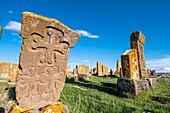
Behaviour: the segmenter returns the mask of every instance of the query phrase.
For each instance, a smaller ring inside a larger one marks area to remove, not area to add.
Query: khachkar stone
[[[18,74],[18,64],[12,64],[12,67],[10,71],[10,81],[12,82],[16,82],[16,77]]]
[[[138,64],[139,70],[140,78],[145,78],[147,74],[146,70],[146,66],[144,54],[144,47],[145,41],[145,37],[142,33],[141,31],[135,31],[137,32],[133,32],[130,37],[130,41],[131,49],[137,49],[138,59]]]
[[[104,64],[102,67],[103,75],[106,75],[107,77],[108,73],[108,69]]]
[[[114,69],[111,68],[110,71],[110,75],[114,75]]]
[[[102,67],[102,63],[101,62],[97,62],[97,76],[103,76]]]
[[[121,66],[120,68],[121,63],[120,65],[120,60],[117,60],[116,68],[115,75],[118,77],[120,77],[120,70]]]
[[[38,15],[27,12],[22,13],[22,22],[21,31],[20,35],[23,37],[23,41],[20,56],[20,67],[22,71],[17,77],[16,94],[17,101],[20,107],[27,108],[32,108],[37,109],[48,105],[59,100],[60,96],[60,92],[62,91],[65,81],[66,70],[68,58],[69,49],[73,47],[77,41],[79,39],[80,35],[63,24],[58,21],[59,20],[52,19]]]
[[[80,74],[84,74],[89,75],[89,67],[83,64],[84,65],[78,65],[76,66],[77,70],[77,74],[79,75]]]
[[[66,71],[66,76],[71,75],[72,75],[72,72],[70,70],[70,66],[67,66]]]
[[[77,68],[74,68],[73,71],[73,75],[77,75]]]
[[[10,70],[10,63],[6,62],[1,62],[0,65],[0,77],[3,78],[9,78]]]
[[[139,76],[138,59],[137,53],[136,49],[132,49],[130,50],[126,50],[121,57],[122,70],[123,74],[123,76],[121,73],[121,78],[128,78],[133,79],[137,79],[141,78]]]
[[[0,25],[0,38],[1,40],[2,31],[2,27]]]

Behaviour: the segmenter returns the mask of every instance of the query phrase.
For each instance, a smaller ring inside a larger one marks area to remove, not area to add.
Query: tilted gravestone
[[[43,107],[59,100],[60,96],[60,92],[62,91],[65,81],[66,70],[68,58],[69,49],[73,47],[77,41],[79,39],[80,35],[63,24],[57,20],[45,17],[27,12],[22,13],[22,25],[20,34],[23,38],[22,47],[20,55],[20,67],[22,71],[17,77],[16,96],[17,101],[20,107],[37,109]]]

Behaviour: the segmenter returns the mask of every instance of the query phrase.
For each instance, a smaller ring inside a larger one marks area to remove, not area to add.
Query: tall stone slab
[[[110,75],[114,75],[114,69],[111,68],[110,71]]]
[[[97,71],[97,68],[93,68],[93,73],[91,74],[96,75]]]
[[[68,60],[68,55],[70,48],[72,48],[80,37],[80,35],[63,24],[57,20],[45,17],[35,14],[27,12],[23,12],[22,15],[22,23],[20,35],[23,37],[23,41],[20,56],[20,61],[21,73],[17,76],[16,94],[16,98],[18,103],[20,107],[37,109],[48,105],[59,100],[60,96],[60,93],[62,90],[65,82],[66,68]]]
[[[108,73],[108,68],[104,65],[103,64],[102,69],[103,75],[106,75],[107,77]]]
[[[120,60],[117,60],[116,67],[115,75],[118,77],[120,77],[120,71],[121,65],[120,67],[121,63],[120,65]]]
[[[83,64],[84,65],[78,65],[76,66],[77,70],[77,73],[78,75],[83,74],[89,75],[89,67]]]
[[[130,49],[132,50],[127,50],[123,53],[121,57],[122,69],[123,75],[121,75],[122,78],[126,78],[135,79],[135,80],[140,78],[139,76],[139,72],[138,61],[137,50],[135,49]]]
[[[9,78],[10,70],[10,63],[6,62],[1,62],[0,65],[0,77],[3,78]]]
[[[73,71],[73,75],[77,75],[77,68],[74,68]]]
[[[2,32],[2,27],[0,25],[0,38],[1,40]]]
[[[120,60],[117,60],[116,69],[117,72],[120,72],[120,67],[121,63],[120,65]]]
[[[10,81],[12,82],[16,82],[16,78],[18,74],[18,64],[12,64],[12,67],[10,71]]]
[[[69,76],[67,75],[72,75],[72,72],[70,70],[70,66],[67,66],[66,71],[66,75]]]
[[[102,67],[102,63],[101,62],[97,62],[97,76],[103,76]]]
[[[138,64],[139,70],[140,78],[145,78],[147,76],[146,67],[145,59],[144,55],[144,51],[145,37],[142,33],[141,31],[135,31],[137,32],[133,32],[130,37],[130,43],[131,49],[137,49],[138,59]]]

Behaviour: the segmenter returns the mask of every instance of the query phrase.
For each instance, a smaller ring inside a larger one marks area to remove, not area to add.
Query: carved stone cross
[[[60,96],[60,92],[62,91],[65,81],[66,69],[68,58],[69,49],[72,48],[77,41],[79,39],[80,35],[63,24],[56,20],[27,12],[22,13],[22,25],[20,34],[23,38],[22,48],[20,55],[20,66],[21,70],[22,70],[17,79],[16,94],[17,101],[21,107],[40,108],[50,104],[59,100]]]

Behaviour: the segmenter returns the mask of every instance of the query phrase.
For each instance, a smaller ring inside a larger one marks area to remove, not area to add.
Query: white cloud
[[[78,63],[70,63],[70,65],[78,65]]]
[[[86,63],[91,61],[87,60],[84,60],[85,63],[86,61]]]
[[[20,36],[19,35],[18,33],[12,33],[12,35]]]
[[[97,35],[93,35],[90,33],[84,30],[76,30],[79,34],[80,32],[80,35],[91,38],[99,38],[99,36]]]
[[[21,23],[14,21],[9,21],[9,23],[3,28],[5,29],[15,31],[20,32],[21,27]]]
[[[13,38],[13,41],[18,43],[22,44],[22,39],[18,40],[20,39]]]
[[[157,59],[153,59],[146,61],[147,68],[154,69],[158,71],[156,72],[170,72],[170,57],[166,57],[166,58]]]
[[[7,11],[12,14],[13,13],[15,12],[12,11]]]

